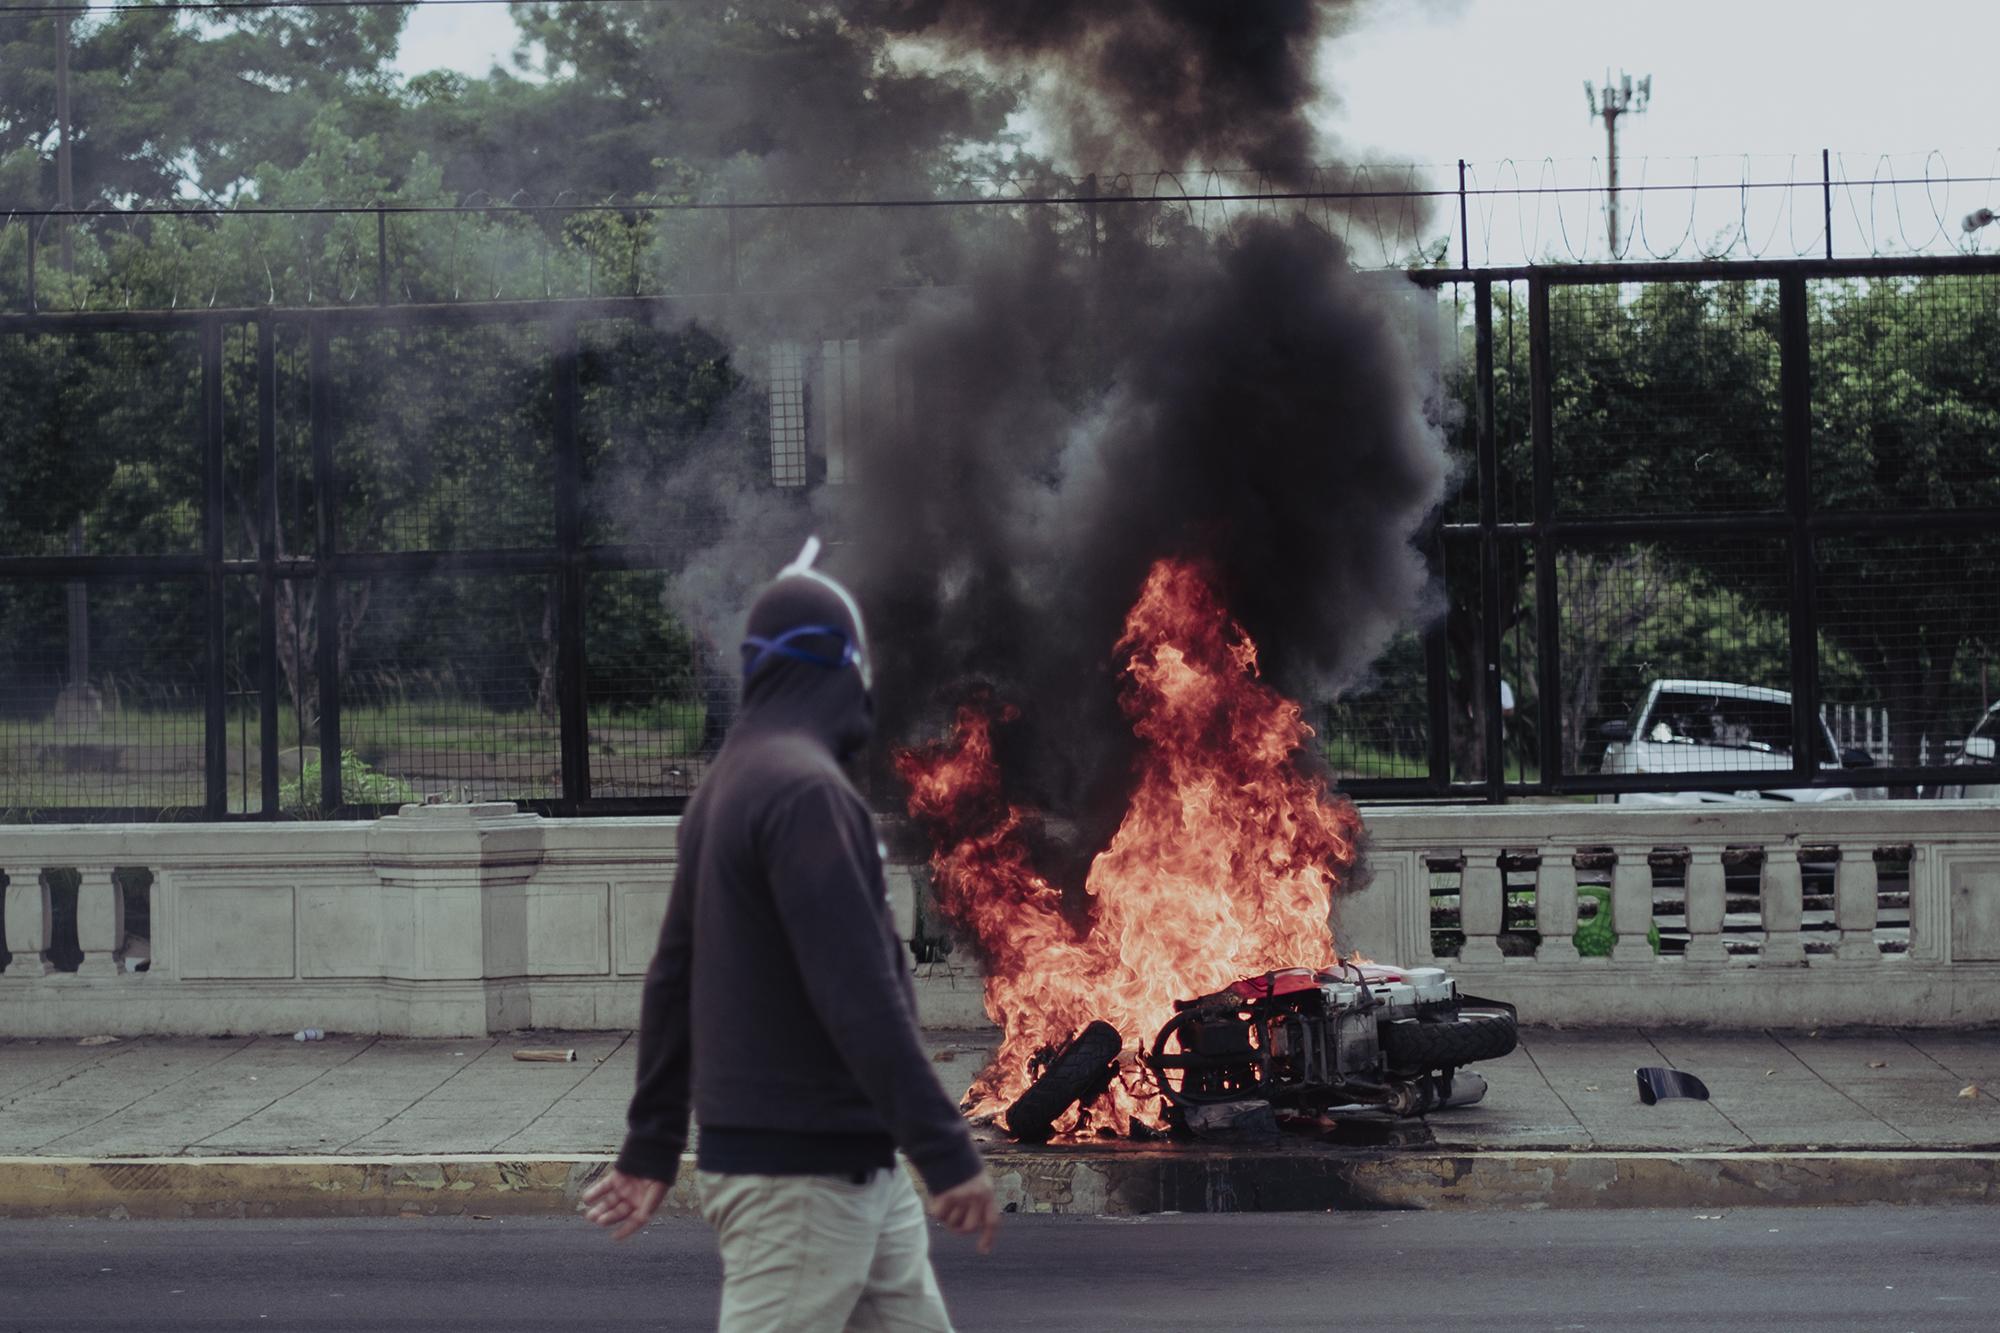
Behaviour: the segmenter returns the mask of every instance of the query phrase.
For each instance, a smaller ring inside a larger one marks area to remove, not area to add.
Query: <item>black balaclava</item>
[[[810,567],[819,547],[816,539],[761,592],[749,611],[742,651],[744,669],[743,706],[731,733],[795,729],[818,737],[844,762],[862,749],[873,735],[873,718],[864,629],[857,604],[844,586]]]

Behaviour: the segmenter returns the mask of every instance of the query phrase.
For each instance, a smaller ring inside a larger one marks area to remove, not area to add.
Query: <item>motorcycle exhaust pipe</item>
[[[1451,1091],[1441,1102],[1441,1106],[1447,1108],[1473,1105],[1484,1099],[1489,1087],[1487,1080],[1481,1075],[1461,1070],[1453,1073]]]

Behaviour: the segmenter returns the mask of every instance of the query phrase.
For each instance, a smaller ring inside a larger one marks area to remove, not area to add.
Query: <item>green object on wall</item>
[[[1599,886],[1578,886],[1578,899],[1589,898],[1597,903],[1597,909],[1590,919],[1580,922],[1573,936],[1575,947],[1582,957],[1609,957],[1616,939],[1611,917],[1609,889]],[[1660,952],[1660,939],[1657,924],[1649,928],[1647,937],[1654,953]]]

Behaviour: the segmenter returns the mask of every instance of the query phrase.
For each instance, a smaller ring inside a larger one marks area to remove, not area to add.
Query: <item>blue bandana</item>
[[[806,625],[792,628],[773,638],[749,635],[741,645],[744,679],[749,680],[768,657],[781,656],[829,669],[838,669],[861,662],[861,655],[857,646],[841,628],[823,625]],[[833,657],[796,645],[793,640],[811,637],[827,637],[839,640],[842,647],[839,657]]]

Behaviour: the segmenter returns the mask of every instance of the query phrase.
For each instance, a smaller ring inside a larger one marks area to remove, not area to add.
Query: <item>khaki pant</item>
[[[837,1333],[841,1330],[950,1333],[951,1327],[929,1259],[926,1215],[906,1172],[900,1168],[870,1172],[865,1184],[830,1176],[724,1175],[700,1172],[704,1216],[718,1234],[724,1270],[720,1333]]]

